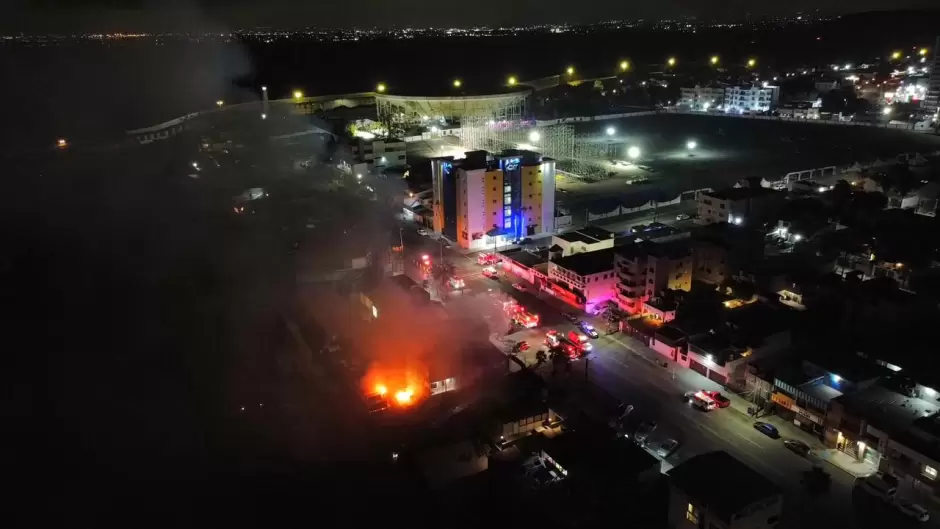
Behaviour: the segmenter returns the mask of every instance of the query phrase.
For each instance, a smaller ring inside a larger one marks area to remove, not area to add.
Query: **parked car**
[[[639,444],[644,445],[650,434],[656,430],[657,426],[656,422],[652,421],[646,421],[639,426],[634,435],[635,441]]]
[[[691,218],[690,215],[686,214],[679,214],[676,216],[676,220],[679,221],[687,220]]]
[[[784,441],[784,444],[786,448],[801,456],[805,457],[809,455],[810,451],[810,446],[805,443],[801,441],[789,439]]]
[[[780,437],[779,432],[776,427],[768,423],[760,421],[754,422],[754,428],[769,437],[776,439]]]
[[[672,454],[677,448],[679,444],[675,439],[669,439],[658,446],[656,451],[658,456],[662,458],[665,458]]]
[[[730,406],[731,400],[724,396],[719,392],[717,391],[704,391],[704,393],[713,399],[715,403],[718,408],[726,408]]]
[[[483,269],[482,274],[487,277],[493,279],[498,279],[498,273],[495,268],[491,267],[488,267]]]
[[[564,313],[563,316],[571,322],[576,324],[579,320],[577,315],[572,313]]]
[[[422,236],[427,236],[429,235],[429,231],[425,229],[421,228],[417,230],[417,233]]]
[[[921,522],[927,522],[929,519],[929,512],[923,507],[917,504],[906,501],[898,501],[895,505],[902,513],[912,518]]]
[[[886,502],[892,502],[896,496],[897,490],[897,483],[896,478],[878,473],[859,480],[856,482],[857,486],[872,495]]]

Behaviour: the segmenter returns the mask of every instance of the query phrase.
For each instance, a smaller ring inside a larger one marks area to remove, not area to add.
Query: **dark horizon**
[[[463,9],[459,6],[442,12],[422,3],[428,0],[404,0],[399,7],[379,0],[367,0],[363,8],[354,12],[328,7],[293,4],[294,0],[274,0],[261,7],[249,5],[248,0],[243,0],[235,5],[221,6],[216,2],[191,3],[178,1],[176,6],[131,5],[138,2],[113,2],[104,7],[94,2],[78,2],[67,8],[10,6],[0,22],[0,31],[33,34],[116,32],[206,32],[244,30],[261,28],[291,30],[310,28],[337,30],[345,29],[444,28],[527,26],[547,24],[588,25],[616,21],[657,21],[687,19],[720,22],[740,22],[803,14],[824,17],[843,16],[871,12],[938,11],[936,4],[930,0],[901,0],[889,3],[883,0],[865,0],[846,6],[832,0],[823,3],[806,0],[760,6],[745,6],[739,2],[717,6],[683,0],[672,0],[635,6],[608,4],[608,0],[589,0],[578,4],[576,12],[558,0],[546,4],[532,5],[528,1],[513,5],[486,0]]]

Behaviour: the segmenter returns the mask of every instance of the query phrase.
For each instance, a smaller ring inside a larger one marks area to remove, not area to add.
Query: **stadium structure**
[[[530,91],[517,91],[507,93],[472,96],[442,97],[410,96],[385,94],[375,94],[377,116],[379,121],[388,125],[390,130],[397,128],[405,128],[410,125],[419,125],[438,120],[454,123],[460,123],[469,118],[500,121],[519,121],[524,117],[525,101]]]

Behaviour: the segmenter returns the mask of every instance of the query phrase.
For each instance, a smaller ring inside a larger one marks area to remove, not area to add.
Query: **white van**
[[[897,493],[896,486],[887,482],[883,477],[877,475],[873,475],[868,477],[861,479],[858,485],[863,489],[885,501],[892,501]]]

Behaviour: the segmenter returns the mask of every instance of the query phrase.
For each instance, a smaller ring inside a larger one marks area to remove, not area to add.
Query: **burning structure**
[[[368,367],[361,380],[361,386],[371,412],[410,408],[430,398],[471,386],[488,373],[505,373],[507,360],[487,340],[488,332],[485,322],[448,316],[440,304],[431,302],[426,292],[404,275],[379,281],[370,287],[355,291],[350,295],[357,348],[365,357]]]

